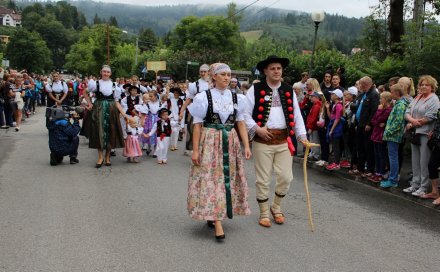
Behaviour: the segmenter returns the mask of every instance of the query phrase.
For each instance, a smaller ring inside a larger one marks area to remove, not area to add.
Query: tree
[[[38,32],[46,42],[48,46],[52,53],[52,61],[54,66],[58,69],[63,67],[65,63],[65,56],[70,49],[71,41],[68,32],[60,22],[55,20],[48,20],[46,16],[45,18],[41,19],[37,25],[36,24],[36,29]]]
[[[108,22],[110,26],[118,27],[118,23],[116,17],[112,16],[111,15]]]
[[[111,64],[113,73],[115,77],[127,77],[133,74],[134,67],[135,53],[136,49],[133,44],[126,44],[122,45],[119,45],[116,47],[115,56],[112,60]]]
[[[390,0],[390,10],[388,18],[389,41],[390,45],[391,52],[396,53],[401,55],[403,52],[401,45],[401,38],[404,33],[404,0]]]
[[[97,13],[96,12],[93,20],[93,24],[95,25],[102,24],[103,22],[103,20],[99,17]]]
[[[139,37],[139,49],[142,51],[152,50],[153,47],[157,44],[158,40],[154,32],[151,28],[147,28],[145,29],[141,29]]]
[[[238,65],[240,61],[240,56],[239,52],[243,52],[245,41],[240,35],[239,29],[237,25],[221,16],[207,16],[200,18],[194,16],[190,16],[182,19],[180,23],[175,28],[171,40],[171,49],[176,51],[181,50],[188,50],[194,55],[193,59],[202,62],[212,63],[221,61],[228,62],[232,65]]]
[[[41,73],[49,70],[52,64],[51,57],[51,53],[45,42],[37,32],[30,32],[23,28],[21,28],[12,36],[6,50],[7,54],[12,66],[21,69],[25,69],[31,72]]]
[[[102,25],[95,25],[91,28],[85,27],[81,32],[79,41],[74,44],[66,56],[67,63],[66,61],[65,67],[71,70],[79,72],[83,74],[94,74],[98,73],[103,64],[107,63],[107,31],[106,26],[101,24]],[[120,42],[122,30],[109,26],[110,47],[109,45],[111,61],[116,57],[116,50]]]
[[[232,2],[227,5],[227,18],[235,24],[239,25],[241,21],[242,21],[244,16],[243,13],[237,13],[237,5],[233,2]]]

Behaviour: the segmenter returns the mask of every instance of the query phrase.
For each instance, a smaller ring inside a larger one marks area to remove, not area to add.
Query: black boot
[[[58,163],[57,159],[55,154],[51,153],[50,154],[50,165],[52,166],[56,166]]]
[[[71,157],[70,160],[70,164],[75,164],[79,163],[79,160],[75,157]]]

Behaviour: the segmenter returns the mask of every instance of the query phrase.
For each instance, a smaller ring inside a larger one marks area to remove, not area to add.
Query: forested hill
[[[142,28],[151,28],[159,36],[164,36],[185,16],[227,15],[226,1],[224,5],[192,5],[160,6],[156,7],[86,1],[71,1],[70,3],[78,8],[86,17],[90,24],[97,13],[100,18],[107,19],[111,16],[116,17],[119,27],[131,32],[137,33]],[[296,48],[310,49],[310,37],[313,33],[314,27],[309,15],[303,12],[259,7],[250,7],[243,12],[243,18],[240,23],[241,31],[260,30],[260,33],[266,36],[294,43]],[[330,48],[335,47],[346,54],[356,45],[356,41],[361,33],[364,23],[364,19],[349,18],[342,15],[327,15],[325,21],[320,29],[322,37],[326,38],[321,40],[321,45]]]
[[[146,6],[78,0],[80,1],[68,1],[71,5],[76,6],[78,10],[84,14],[89,24],[93,24],[98,16],[99,22],[108,21],[110,17],[116,18],[119,27],[129,32],[138,33],[142,29],[151,28],[158,37],[163,37],[175,27],[183,17],[192,15],[200,17],[208,15],[219,15],[226,16],[228,0],[224,5],[215,5],[211,4],[201,5]],[[276,9],[253,6],[244,10],[241,14],[240,28],[247,40],[251,42],[263,36],[275,39],[280,42],[291,44],[295,50],[311,49],[314,26],[309,14],[299,11]],[[321,25],[318,46],[330,49],[335,48],[344,53],[349,53],[352,47],[358,46],[357,41],[362,31],[364,24],[364,19],[349,18],[342,15],[327,15],[325,20]],[[22,7],[36,3],[32,0],[16,2]],[[236,8],[241,9],[242,5]]]

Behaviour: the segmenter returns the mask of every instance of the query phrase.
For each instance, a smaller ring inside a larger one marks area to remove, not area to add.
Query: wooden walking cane
[[[306,151],[304,155],[303,165],[304,183],[307,200],[308,216],[309,220],[309,224],[312,232],[314,232],[314,227],[312,215],[311,204],[310,195],[308,186],[307,169],[307,160],[310,150],[311,147],[317,147],[321,145],[313,143],[308,142],[305,146],[306,147]]]

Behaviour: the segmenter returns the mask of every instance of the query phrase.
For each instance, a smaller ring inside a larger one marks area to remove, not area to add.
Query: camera
[[[54,121],[63,119],[67,119],[67,120],[71,118],[74,119],[82,119],[83,114],[84,112],[84,108],[78,106],[76,107],[75,107],[63,105],[60,107],[48,107],[46,111],[46,119],[47,117],[49,121]]]

